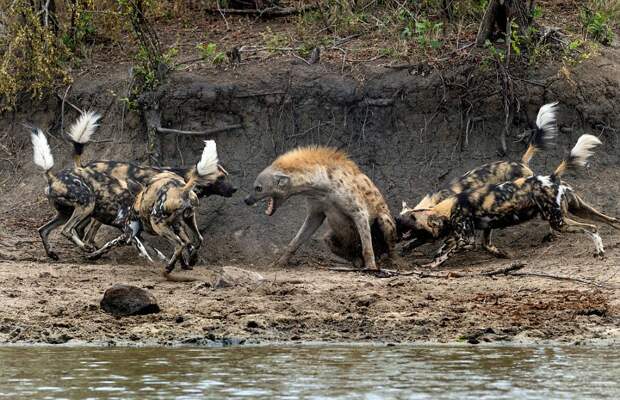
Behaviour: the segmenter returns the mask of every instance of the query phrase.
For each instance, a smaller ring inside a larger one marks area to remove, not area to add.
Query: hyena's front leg
[[[379,270],[375,262],[374,249],[373,249],[371,232],[368,215],[364,213],[357,213],[353,215],[353,219],[359,235],[361,241],[362,249],[362,255],[364,260],[365,268],[371,270]]]
[[[322,212],[314,210],[310,210],[302,226],[296,235],[285,249],[284,253],[274,264],[274,266],[283,267],[287,265],[292,256],[301,245],[311,238],[311,237],[319,228],[325,219],[325,214]]]

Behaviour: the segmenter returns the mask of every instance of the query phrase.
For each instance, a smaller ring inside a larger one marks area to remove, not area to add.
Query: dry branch
[[[240,15],[255,15],[259,17],[278,17],[294,15],[313,10],[318,9],[318,5],[307,5],[299,8],[291,7],[270,7],[262,9],[225,9],[207,10],[208,13],[224,15],[225,14]]]
[[[158,127],[156,128],[157,132],[161,134],[173,134],[182,135],[197,136],[213,134],[230,130],[239,129],[244,126],[240,124],[234,124],[236,125],[231,125],[219,128],[216,128],[199,131],[189,131]]]

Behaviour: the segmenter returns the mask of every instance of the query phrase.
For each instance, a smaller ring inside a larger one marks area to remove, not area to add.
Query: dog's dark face
[[[227,177],[222,177],[217,179],[214,183],[209,184],[205,186],[196,186],[195,191],[199,198],[206,197],[213,195],[216,195],[228,198],[232,197],[234,193],[238,190],[234,185],[225,178]]]
[[[219,166],[219,172],[216,181],[205,185],[197,185],[194,190],[199,198],[206,197],[213,195],[216,195],[228,198],[232,197],[234,193],[238,190],[228,179],[228,173],[223,167]]]
[[[405,202],[403,202],[403,207],[400,213],[395,219],[397,233],[399,241],[406,240],[415,240],[421,244],[431,242],[439,237],[445,225],[445,218],[443,218],[432,209],[414,209],[408,208]]]
[[[415,240],[417,245],[431,242],[435,239],[433,233],[426,227],[421,227],[421,225],[416,219],[416,212],[411,212],[403,215],[400,215],[395,218],[398,241],[409,240]]]

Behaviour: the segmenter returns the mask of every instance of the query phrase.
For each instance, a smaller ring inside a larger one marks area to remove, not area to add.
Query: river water
[[[333,345],[283,345],[216,348],[107,348],[83,347],[0,347],[0,398],[23,399],[156,399],[169,398],[188,399],[209,398],[258,399],[385,399],[585,399],[620,399],[620,348],[605,347],[406,346]]]

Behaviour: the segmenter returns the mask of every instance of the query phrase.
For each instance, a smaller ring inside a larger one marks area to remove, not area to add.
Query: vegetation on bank
[[[193,62],[206,66],[219,66],[234,62],[288,56],[300,58],[307,62],[317,62],[320,48],[321,58],[346,65],[371,62],[399,63],[438,63],[459,60],[458,52],[476,42],[485,14],[498,0],[330,0],[304,1],[250,0],[163,1],[145,0],[0,0],[0,110],[12,109],[22,96],[41,98],[49,90],[68,83],[83,69],[94,63],[115,60],[132,61],[136,83],[132,94],[155,87],[170,69]],[[477,56],[505,64],[510,58],[528,66],[553,58],[572,64],[590,56],[597,46],[610,44],[620,23],[620,4],[617,0],[545,1],[519,0],[527,6],[527,18],[533,22],[524,27],[519,18],[509,15],[506,28],[496,27],[478,49]]]

